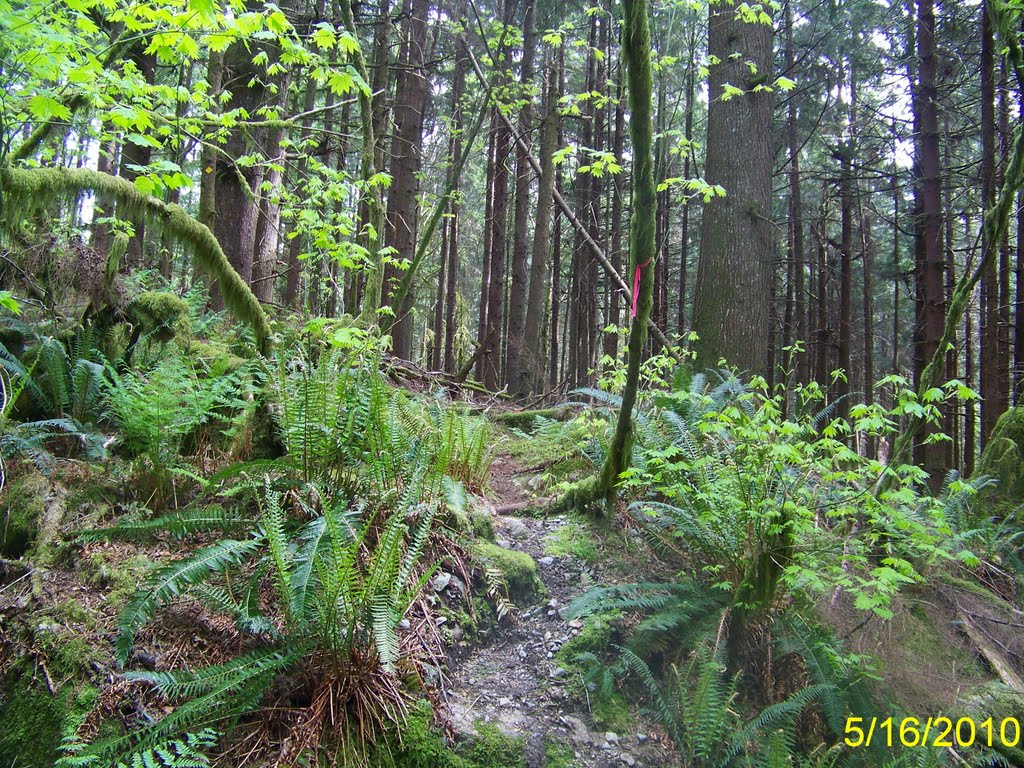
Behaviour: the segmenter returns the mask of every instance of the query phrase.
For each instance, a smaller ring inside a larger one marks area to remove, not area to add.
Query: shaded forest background
[[[595,384],[621,351],[634,275],[625,274],[624,235],[630,212],[630,152],[617,7],[510,1],[497,7],[411,0],[403,4],[290,3],[245,31],[214,7],[182,6],[195,30],[157,31],[154,14],[88,28],[91,41],[107,39],[110,76],[93,80],[83,50],[56,66],[82,74],[70,83],[50,82],[30,64],[4,68],[11,92],[42,86],[27,114],[6,114],[9,136],[29,136],[41,124],[61,126],[19,156],[116,175],[169,203],[179,203],[212,229],[229,262],[271,316],[288,309],[313,317],[380,316],[398,357],[524,397]],[[791,3],[751,6],[660,3],[653,6],[657,211],[652,354],[666,343],[693,350],[700,368],[726,363],[775,383],[819,382],[843,404],[851,391],[870,401],[886,373],[918,378],[937,344],[954,283],[990,252],[994,254],[958,325],[941,380],[960,379],[983,398],[946,409],[943,429],[953,439],[919,448],[926,469],[971,469],[998,416],[1017,400],[1024,374],[1024,318],[1016,298],[1024,282],[1020,204],[1001,243],[984,242],[980,222],[1002,180],[1021,108],[1017,76],[998,50],[985,4]],[[130,222],[125,265],[181,288],[203,278],[185,249],[138,214],[121,216],[102,191],[65,209],[52,236],[104,259],[117,232]],[[29,288],[34,300],[52,308],[71,298],[37,271],[8,257],[2,266],[5,284]],[[212,283],[212,305],[224,301]]]

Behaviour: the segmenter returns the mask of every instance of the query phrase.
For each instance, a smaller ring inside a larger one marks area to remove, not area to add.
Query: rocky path
[[[492,723],[509,736],[524,737],[527,768],[546,767],[546,744],[566,745],[575,754],[571,765],[589,768],[674,765],[673,752],[656,739],[652,728],[636,719],[630,733],[616,733],[596,727],[590,714],[580,678],[559,665],[556,654],[561,645],[579,633],[583,621],[566,619],[566,606],[598,577],[589,567],[572,557],[556,557],[545,553],[545,543],[568,521],[563,517],[543,518],[495,516],[495,526],[498,545],[530,554],[536,562],[546,593],[534,604],[521,609],[514,621],[507,620],[463,658],[453,661],[447,675],[445,691],[451,723],[461,736],[474,735],[478,722]],[[514,466],[507,457],[499,457],[492,472],[492,488],[499,498],[498,505],[507,506],[526,499]]]

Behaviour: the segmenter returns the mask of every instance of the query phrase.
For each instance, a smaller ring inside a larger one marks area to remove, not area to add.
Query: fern
[[[255,536],[249,539],[239,541],[227,539],[199,550],[193,555],[173,562],[157,569],[147,578],[146,585],[133,596],[121,614],[118,621],[119,635],[115,642],[115,656],[123,666],[130,656],[137,630],[151,618],[159,607],[192,586],[200,583],[216,573],[238,564],[258,549],[262,542],[262,537]]]
[[[165,533],[178,538],[183,538],[191,534],[209,531],[227,532],[251,527],[255,521],[245,517],[237,511],[226,509],[218,505],[211,505],[200,507],[186,507],[170,514],[144,519],[122,519],[115,526],[79,531],[77,535],[80,540],[87,542],[101,540],[140,541],[145,540],[157,534]]]
[[[62,739],[61,748],[62,755],[56,762],[53,768],[99,768],[109,766],[116,768],[205,768],[210,765],[208,753],[215,748],[221,734],[211,728],[205,728],[194,733],[188,733],[180,738],[168,739],[145,750],[132,752],[117,759],[116,763],[112,763],[91,749],[89,744],[81,741],[73,730]]]

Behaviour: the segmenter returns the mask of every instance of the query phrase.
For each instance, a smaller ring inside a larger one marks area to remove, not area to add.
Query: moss
[[[599,728],[616,732],[624,732],[632,730],[634,720],[631,710],[619,693],[614,693],[609,696],[594,698],[591,703],[591,715],[594,722]]]
[[[368,757],[368,764],[374,768],[461,768],[445,745],[443,738],[433,727],[433,718],[430,703],[426,700],[420,700],[410,711],[401,730],[391,734],[372,750]]]
[[[19,558],[26,553],[39,533],[41,520],[44,514],[49,485],[45,478],[38,474],[32,473],[14,479],[9,482],[3,496],[2,518],[0,518],[0,556],[14,559]]]
[[[78,601],[74,600],[67,600],[55,606],[56,616],[64,623],[83,625],[87,628],[94,628],[95,624],[95,620],[91,612]]]
[[[136,592],[143,577],[149,570],[152,564],[146,557],[139,555],[120,562],[106,550],[99,550],[91,553],[87,564],[83,564],[85,571],[85,580],[89,583],[110,590],[103,600],[106,607],[119,608]]]
[[[484,768],[526,768],[523,743],[523,737],[512,737],[505,734],[494,724],[476,721],[476,737],[459,746],[457,752],[466,758],[469,766]]]
[[[617,624],[618,614],[599,614],[588,618],[578,634],[567,641],[560,647],[556,655],[561,665],[567,669],[576,669],[584,671],[576,657],[582,654],[591,654],[598,656],[607,653],[611,647],[620,641],[620,631]]]
[[[78,721],[84,713],[91,709],[98,697],[98,690],[89,684],[77,688],[72,684],[64,685],[54,696],[49,691],[43,674],[25,663],[15,666],[0,683],[0,746],[0,765],[17,766],[21,768],[50,768],[58,756],[58,749],[66,724]],[[51,678],[58,674],[56,670],[51,670]]]
[[[433,717],[430,703],[422,698],[410,711],[401,730],[390,734],[371,749],[366,762],[372,768],[525,768],[522,739],[505,735],[495,725],[480,722],[476,724],[476,735],[453,750],[447,747],[443,735],[433,726]]]
[[[588,564],[596,563],[600,559],[595,537],[589,528],[578,523],[572,522],[561,527],[551,535],[545,543],[544,549],[547,554],[560,557],[564,556],[573,557]]]
[[[458,510],[451,510],[447,522],[448,526],[461,533],[470,534],[475,538],[494,543],[496,536],[492,514],[484,510],[472,508]]]
[[[153,333],[161,342],[168,342],[178,334],[187,335],[191,330],[188,305],[180,296],[168,291],[145,291],[132,301],[128,310],[133,321],[141,326],[146,333]]]
[[[469,514],[470,529],[475,537],[482,540],[493,543],[496,539],[495,528],[493,518],[488,512],[481,510],[472,510]]]
[[[266,314],[248,285],[231,265],[212,232],[178,205],[166,203],[154,197],[141,193],[130,180],[89,169],[51,168],[20,169],[0,164],[0,186],[4,191],[4,205],[2,213],[9,221],[17,221],[44,207],[56,198],[75,195],[84,191],[93,191],[109,196],[124,211],[125,217],[142,216],[191,250],[197,263],[218,282],[225,304],[235,317],[252,327],[261,353],[269,354],[271,349],[270,328]]]
[[[514,600],[528,601],[543,592],[543,586],[538,576],[537,564],[529,554],[507,549],[486,541],[480,541],[475,544],[474,551],[487,565],[500,573],[507,589],[509,597]]]
[[[979,461],[977,474],[991,476],[998,481],[997,493],[1018,500],[1024,497],[1024,408],[1014,407],[1003,413],[998,419]]]
[[[230,351],[225,345],[213,342],[207,342],[191,340],[186,349],[186,359],[192,364],[201,363],[215,376],[233,373],[246,364],[246,360]]]
[[[546,768],[573,768],[576,764],[574,751],[570,745],[563,743],[553,741],[549,739],[545,743],[545,758]]]

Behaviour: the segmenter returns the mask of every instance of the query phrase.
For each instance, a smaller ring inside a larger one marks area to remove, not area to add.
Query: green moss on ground
[[[0,520],[0,555],[7,558],[17,559],[26,553],[38,535],[41,521],[44,513],[49,486],[48,481],[39,474],[33,473],[11,479],[1,497],[2,513]]]
[[[428,701],[420,700],[410,711],[400,732],[393,733],[369,753],[367,763],[372,768],[524,768],[523,739],[506,736],[493,724],[477,723],[477,735],[454,749],[447,748],[443,735],[434,727],[431,707]]]
[[[556,655],[560,665],[567,669],[586,671],[577,657],[583,654],[592,654],[599,657],[607,653],[613,646],[621,641],[620,630],[615,621],[620,617],[616,614],[598,614],[587,618],[578,635],[567,640],[559,649]]]
[[[202,363],[214,376],[232,373],[236,371],[246,364],[247,360],[235,354],[224,344],[202,341],[190,340],[186,348],[186,360],[192,364]]]
[[[474,538],[489,542],[494,542],[496,537],[493,516],[487,511],[471,507],[457,511],[453,511],[448,521],[448,525],[459,532],[472,535]]]
[[[507,589],[509,598],[515,601],[529,601],[543,592],[543,585],[539,578],[537,565],[531,556],[523,552],[506,549],[486,541],[478,541],[474,546],[474,553],[489,566],[500,573]]]
[[[546,768],[573,768],[576,764],[574,751],[570,745],[548,739],[545,742],[545,754]]]
[[[583,690],[584,681],[597,663],[592,658],[607,658],[610,650],[622,640],[616,614],[600,614],[588,618],[580,633],[563,644],[556,655],[559,665],[571,672],[569,690],[577,697],[588,701],[593,721],[601,728],[617,732],[629,731],[633,723],[633,715],[624,698],[617,692],[603,696],[599,691],[591,692]]]
[[[474,509],[469,514],[469,520],[472,533],[476,538],[493,543],[496,538],[494,522],[493,518],[490,513],[483,510]]]
[[[18,766],[18,768],[51,768],[59,755],[58,748],[66,726],[69,722],[76,722],[93,707],[98,695],[98,689],[90,685],[77,686],[72,682],[58,689],[55,696],[50,693],[45,676],[40,669],[31,667],[27,662],[14,666],[0,682],[0,737],[0,765]],[[59,676],[55,669],[50,671],[51,679]],[[56,666],[62,666],[59,659]]]
[[[524,753],[524,737],[511,737],[505,734],[493,723],[485,723],[478,721],[476,725],[476,737],[459,746],[456,753],[466,759],[465,768],[526,768]]]
[[[559,557],[572,557],[588,564],[593,564],[598,561],[600,555],[593,530],[589,527],[577,522],[568,522],[552,534],[545,542],[544,550],[547,554]]]

